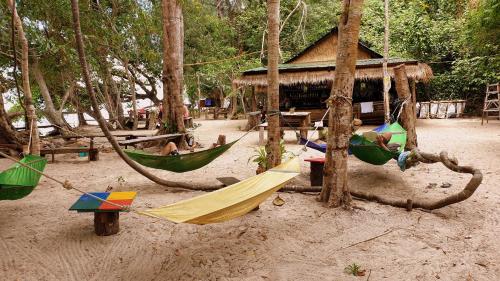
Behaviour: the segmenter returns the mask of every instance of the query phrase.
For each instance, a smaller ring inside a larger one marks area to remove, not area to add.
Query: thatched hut
[[[299,111],[309,111],[313,121],[319,120],[323,114],[326,108],[325,100],[329,97],[335,73],[335,63],[337,51],[338,29],[335,28],[298,54],[283,64],[279,65],[280,95],[280,110],[285,111],[292,107]],[[353,98],[354,113],[356,117],[363,119],[365,123],[382,121],[384,116],[383,105],[383,85],[382,56],[368,47],[361,40],[358,45],[358,57]],[[393,68],[404,63],[409,78],[415,88],[415,82],[427,83],[432,76],[432,69],[427,65],[414,60],[395,58],[388,59],[389,75],[394,76]],[[233,81],[234,87],[251,87],[254,94],[260,94],[265,96],[267,84],[267,70],[264,66],[244,71],[241,76]],[[390,92],[393,102],[397,96],[393,86]]]

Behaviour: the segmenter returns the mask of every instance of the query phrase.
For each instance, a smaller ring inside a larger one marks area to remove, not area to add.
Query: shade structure
[[[165,170],[180,173],[186,172],[198,169],[208,164],[225,152],[234,145],[238,140],[210,149],[185,154],[175,155],[158,155],[152,154],[139,150],[124,150],[125,153],[133,160],[144,166],[152,168]]]
[[[16,163],[6,170],[0,173],[0,200],[15,200],[20,199],[30,194],[37,185],[41,176],[40,174],[18,163]],[[43,172],[47,162],[46,158],[33,155],[28,155],[19,161],[39,171]]]
[[[166,206],[140,212],[142,214],[150,216],[169,220],[178,223],[206,224],[223,222],[243,215],[251,211],[265,200],[272,194],[280,189],[290,180],[300,174],[300,168],[299,159],[295,157],[272,169],[265,172],[219,190]]]

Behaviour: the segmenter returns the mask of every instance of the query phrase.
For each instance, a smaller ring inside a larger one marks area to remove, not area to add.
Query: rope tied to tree
[[[335,94],[331,96],[326,100],[328,107],[332,107],[335,103],[340,103],[341,101],[342,100],[346,102],[351,105],[353,100],[352,97],[350,97],[343,95]]]

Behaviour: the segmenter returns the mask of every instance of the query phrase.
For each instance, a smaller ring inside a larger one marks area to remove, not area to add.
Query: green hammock
[[[377,133],[391,132],[393,134],[389,143],[396,143],[400,145],[399,151],[388,151],[382,148],[377,144],[364,138],[363,136],[355,134],[351,139],[349,148],[352,154],[362,161],[375,165],[382,165],[388,162],[390,159],[397,158],[401,152],[403,152],[406,142],[407,135],[406,134],[406,130],[397,122],[390,125],[386,124],[374,129]]]
[[[140,150],[123,150],[130,158],[144,166],[152,168],[165,170],[180,173],[198,169],[210,163],[226,151],[237,142],[237,140],[230,143],[214,148],[196,152],[177,155],[167,155],[165,156],[150,154]]]
[[[0,200],[16,200],[24,197],[30,194],[37,185],[41,176],[40,174],[28,168],[16,163],[8,169],[0,173]],[[39,171],[43,172],[44,169],[47,162],[46,158],[33,155],[28,155],[19,161]]]

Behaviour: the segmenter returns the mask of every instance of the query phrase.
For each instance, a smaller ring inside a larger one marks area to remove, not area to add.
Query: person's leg
[[[163,147],[161,151],[161,155],[169,155],[173,152],[177,152],[178,154],[178,150],[176,144],[173,142],[169,142],[168,144]]]

